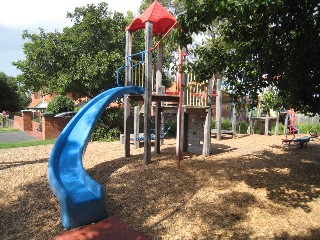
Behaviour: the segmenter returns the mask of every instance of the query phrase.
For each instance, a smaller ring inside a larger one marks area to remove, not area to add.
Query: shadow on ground
[[[175,169],[174,146],[163,149],[162,154],[154,156],[154,160],[151,164],[146,166],[142,164],[143,155],[138,155],[127,158],[120,158],[102,163],[88,170],[89,174],[105,187],[106,193],[106,203],[109,215],[120,217],[131,226],[144,232],[156,239],[161,239],[159,233],[163,236],[169,235],[171,231],[189,231],[193,239],[221,238],[238,239],[249,239],[253,234],[251,229],[241,227],[240,223],[246,220],[248,216],[249,207],[264,207],[253,193],[232,189],[237,183],[242,182],[254,189],[266,189],[268,199],[275,202],[291,208],[301,208],[307,213],[312,210],[308,204],[318,198],[320,193],[320,145],[310,145],[307,150],[303,149],[291,149],[282,154],[276,154],[271,151],[256,152],[238,157],[224,159],[199,157],[195,159],[187,156],[183,161],[181,169]],[[46,175],[31,184],[27,184],[21,188],[23,194],[7,206],[1,208],[0,233],[0,239],[43,239],[43,236],[53,237],[63,230],[60,224],[59,207],[49,188]],[[320,229],[310,229],[308,236],[298,236],[285,232],[279,235],[275,235],[273,239],[320,239]],[[235,150],[226,145],[218,144],[216,155]],[[4,167],[14,167],[20,164],[15,163]],[[47,161],[47,159],[40,159],[33,162],[40,161]],[[282,214],[280,211],[272,214]],[[201,199],[197,196],[206,196]],[[293,150],[295,155],[292,159]]]

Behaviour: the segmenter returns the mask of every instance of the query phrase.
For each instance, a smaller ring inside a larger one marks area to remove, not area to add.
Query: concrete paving
[[[35,137],[31,136],[26,133],[22,131],[17,131],[13,132],[0,132],[0,142],[19,142],[32,141],[39,140]]]

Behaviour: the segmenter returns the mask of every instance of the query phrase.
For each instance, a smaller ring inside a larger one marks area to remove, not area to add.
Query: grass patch
[[[300,133],[307,134],[309,134],[310,131],[314,131],[318,133],[320,133],[320,124],[308,123],[301,123],[297,125],[300,130]]]
[[[36,146],[45,145],[54,144],[56,140],[57,139],[51,139],[49,140],[32,141],[22,142],[8,142],[0,143],[0,149],[13,148],[23,147]]]
[[[19,130],[14,128],[6,127],[0,127],[0,132],[12,132],[21,131]]]

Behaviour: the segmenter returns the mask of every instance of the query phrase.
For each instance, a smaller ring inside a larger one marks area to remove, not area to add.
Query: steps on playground
[[[129,227],[125,222],[118,218],[114,217],[109,218],[105,219],[96,223],[63,232],[54,238],[54,240],[67,240],[71,239],[84,240],[106,240],[104,239],[121,240],[135,239],[144,240],[150,240],[150,238],[138,231]]]

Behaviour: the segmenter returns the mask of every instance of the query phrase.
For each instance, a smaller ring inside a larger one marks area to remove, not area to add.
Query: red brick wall
[[[22,130],[22,117],[17,115],[14,115],[14,123],[13,127],[17,129]]]
[[[52,116],[43,116],[42,119],[42,136],[43,140],[49,139],[53,139],[57,138],[60,134],[61,132],[70,120],[70,118],[56,118]]]
[[[32,131],[32,112],[30,111],[22,111],[22,130],[25,131]]]
[[[226,119],[230,118],[230,112],[231,104],[229,103],[223,103],[221,107],[221,116],[222,118],[226,118]],[[213,119],[215,119],[216,113],[216,106],[214,103],[212,106],[212,113]]]
[[[36,129],[40,129],[39,128],[40,123],[38,122],[32,121],[32,131],[37,132],[35,131],[39,131]]]

